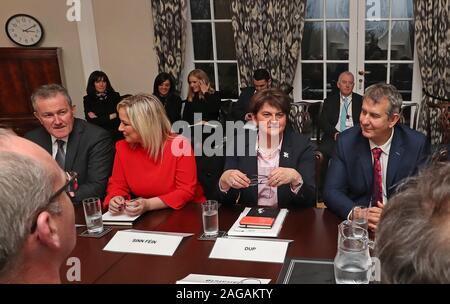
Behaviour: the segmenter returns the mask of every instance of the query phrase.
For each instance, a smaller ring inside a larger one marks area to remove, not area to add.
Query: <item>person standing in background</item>
[[[191,125],[212,120],[219,120],[220,97],[218,93],[211,85],[208,75],[202,69],[195,69],[190,72],[188,76],[189,89],[187,98],[185,101],[185,106],[183,114],[183,120],[187,121]],[[196,114],[201,116],[201,121],[195,121],[194,117]]]
[[[158,74],[154,81],[153,93],[161,102],[164,106],[167,115],[171,123],[172,124],[177,121],[181,120],[182,101],[179,95],[176,94],[175,89],[175,82],[172,76],[169,73],[163,72]]]
[[[83,99],[85,117],[87,121],[101,127],[110,132],[115,142],[116,141],[123,138],[122,134],[118,130],[119,123],[120,123],[116,109],[118,103],[120,102],[121,98],[120,94],[114,90],[107,75],[102,71],[93,71],[88,80],[86,91],[87,95]]]

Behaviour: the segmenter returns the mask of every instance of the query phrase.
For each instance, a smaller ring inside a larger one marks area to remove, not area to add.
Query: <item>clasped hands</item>
[[[141,214],[145,212],[148,208],[147,199],[142,198],[138,198],[130,200],[125,200],[125,198],[121,196],[115,196],[110,200],[109,205],[109,211],[113,214],[118,214],[123,212],[130,216],[136,216]]]
[[[301,179],[301,175],[294,169],[290,168],[278,167],[271,171],[267,178],[266,184],[271,187],[278,187],[285,184],[291,184],[294,188]],[[241,171],[235,169],[231,169],[225,171],[222,175],[219,181],[221,190],[227,191],[231,188],[238,189],[246,188],[251,185],[251,181],[249,177]]]

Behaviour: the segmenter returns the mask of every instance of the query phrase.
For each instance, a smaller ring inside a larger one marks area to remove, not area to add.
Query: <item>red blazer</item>
[[[104,207],[107,207],[112,197],[117,196],[123,196],[126,200],[135,197],[141,197],[145,198],[158,197],[171,208],[176,209],[180,209],[187,203],[191,201],[198,202],[203,202],[206,200],[203,194],[203,190],[197,180],[196,164],[194,153],[188,140],[178,135],[176,146],[186,151],[188,155],[177,156],[172,151],[173,138],[168,139],[164,147],[162,158],[156,161],[150,157],[142,146],[132,147],[124,140],[121,140],[116,143],[116,151],[113,168],[112,175],[109,179],[107,189],[107,195],[104,201]]]

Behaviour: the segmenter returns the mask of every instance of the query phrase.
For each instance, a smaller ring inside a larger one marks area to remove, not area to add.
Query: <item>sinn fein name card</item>
[[[123,231],[118,231],[105,247],[102,249],[106,251],[120,252],[157,255],[172,256],[184,237],[191,234],[180,234],[170,233],[152,232],[133,230],[127,230]]]

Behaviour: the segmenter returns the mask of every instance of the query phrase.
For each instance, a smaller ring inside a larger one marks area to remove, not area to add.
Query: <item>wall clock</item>
[[[43,28],[40,22],[35,18],[29,15],[23,14],[17,14],[10,17],[7,21],[5,25],[5,30],[9,38],[15,43],[21,46],[34,46],[38,44],[42,39],[44,34]]]

